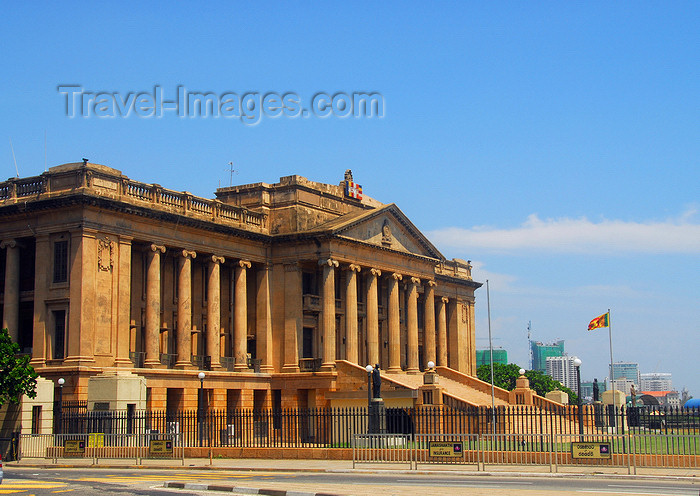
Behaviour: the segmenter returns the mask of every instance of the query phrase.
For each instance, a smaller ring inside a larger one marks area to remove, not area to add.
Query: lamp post
[[[584,442],[583,435],[583,414],[582,409],[581,388],[580,367],[582,362],[578,357],[573,360],[573,363],[576,369],[577,387],[578,418],[579,428],[580,442]]]
[[[59,378],[57,382],[58,382],[59,388],[58,409],[57,413],[58,421],[58,434],[62,434],[62,429],[63,417],[62,412],[63,390],[63,386],[65,382],[65,378]]]
[[[205,376],[205,372],[199,372],[198,377],[200,381],[200,387],[198,391],[198,410],[197,414],[198,418],[199,443],[200,447],[203,446],[203,436],[204,414],[204,396],[203,383]]]
[[[374,368],[370,363],[364,368],[367,372],[368,382],[368,411],[367,409],[368,417],[368,432],[370,433],[374,432],[374,422],[372,413],[372,375]]]

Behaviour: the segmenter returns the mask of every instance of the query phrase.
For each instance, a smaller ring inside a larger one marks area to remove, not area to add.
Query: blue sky
[[[642,372],[673,372],[674,385],[700,397],[700,376],[695,369],[700,331],[700,219],[699,114],[700,6],[695,2],[463,2],[431,4],[408,2],[334,4],[303,2],[122,3],[117,7],[105,3],[39,3],[5,5],[0,23],[0,165],[5,177],[15,176],[11,139],[21,177],[38,174],[44,170],[44,134],[49,166],[86,159],[120,169],[131,178],[211,197],[217,185],[229,185],[228,162],[235,162],[234,183],[275,182],[281,175],[298,174],[321,182],[338,183],[348,167],[370,197],[397,204],[446,256],[473,260],[476,280],[490,280],[494,343],[507,349],[512,362],[527,366],[526,322],[532,321],[533,338],[544,341],[563,338],[569,354],[581,356],[583,379],[605,378],[608,357],[607,331],[586,332],[587,321],[612,308],[615,360],[639,361]],[[383,118],[264,117],[255,126],[230,118],[180,118],[172,112],[161,117],[67,117],[59,85],[77,85],[90,92],[152,92],[156,84],[171,97],[180,85],[191,91],[221,93],[296,93],[305,105],[315,93],[379,92],[385,101]],[[477,344],[486,346],[486,293],[477,292]]]

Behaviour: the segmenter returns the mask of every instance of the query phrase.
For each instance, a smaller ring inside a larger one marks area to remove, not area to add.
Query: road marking
[[[612,491],[602,489],[604,490],[577,490],[577,492],[587,493],[604,494],[618,494],[631,495],[654,496],[679,496],[679,494],[687,494],[693,496],[697,493],[694,489],[691,493],[689,490],[682,490],[683,492],[666,493],[658,492],[651,492],[629,491]]]
[[[433,485],[437,483],[457,483],[474,485],[487,484],[498,485],[502,484],[523,485],[532,485],[534,482],[518,482],[500,481],[502,482],[494,481],[495,482],[487,481],[459,480],[450,480],[438,479],[434,481],[421,481],[410,479],[397,479],[396,482],[403,482],[419,484],[428,484]]]
[[[608,487],[627,488],[635,489],[639,489],[639,485],[632,485],[612,484],[608,484]],[[656,487],[652,486],[646,486],[645,484],[644,489],[647,490],[660,490],[667,491],[671,489],[667,486],[660,486]],[[680,487],[679,490],[688,489],[686,488]],[[695,491],[693,490],[692,494],[695,494]]]

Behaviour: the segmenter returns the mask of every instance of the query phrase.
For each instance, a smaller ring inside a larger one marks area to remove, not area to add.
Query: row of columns
[[[449,299],[443,296],[438,299],[437,316],[437,344],[435,338],[436,331],[435,312],[435,281],[429,280],[424,283],[424,331],[425,335],[424,348],[425,362],[433,361],[440,365],[447,366],[447,328],[446,305]],[[319,264],[323,267],[322,281],[321,326],[323,338],[323,368],[332,368],[335,358],[335,269],[339,267],[339,263],[331,258],[319,260]],[[361,267],[351,263],[347,268],[346,287],[346,359],[354,363],[359,363],[357,296],[357,274],[361,271]],[[392,272],[388,278],[389,286],[388,324],[389,354],[388,372],[401,372],[400,351],[399,284],[404,275]],[[368,359],[371,364],[379,363],[378,279],[382,273],[378,268],[368,268],[367,274],[366,298],[367,340]],[[407,313],[408,346],[407,373],[419,373],[418,340],[418,288],[422,281],[414,276],[407,280],[408,294]]]
[[[165,252],[166,246],[151,244],[148,251],[146,283],[146,355],[144,365],[148,367],[160,367],[161,264],[160,258]],[[178,252],[177,317],[177,359],[175,367],[183,368],[191,365],[192,297],[191,292],[192,262],[197,256],[196,251],[182,250]],[[220,333],[221,329],[220,314],[221,305],[220,284],[220,266],[226,261],[223,256],[211,255],[207,261],[207,322],[205,340],[207,353],[211,358],[211,365],[213,369],[220,367]],[[250,261],[240,260],[235,264],[234,283],[234,308],[233,343],[234,370],[247,370],[247,272],[252,266]],[[265,267],[259,281],[268,290],[268,271]],[[266,348],[270,340],[262,336]],[[264,304],[267,305],[267,299],[263,297]],[[269,324],[269,318],[262,321]]]

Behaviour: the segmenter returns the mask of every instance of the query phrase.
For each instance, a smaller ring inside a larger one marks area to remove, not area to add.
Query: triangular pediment
[[[334,235],[385,248],[416,255],[439,259],[443,259],[442,255],[430,242],[410,221],[396,205],[392,204],[370,211],[346,220],[342,218],[336,220],[330,228],[330,232]]]

